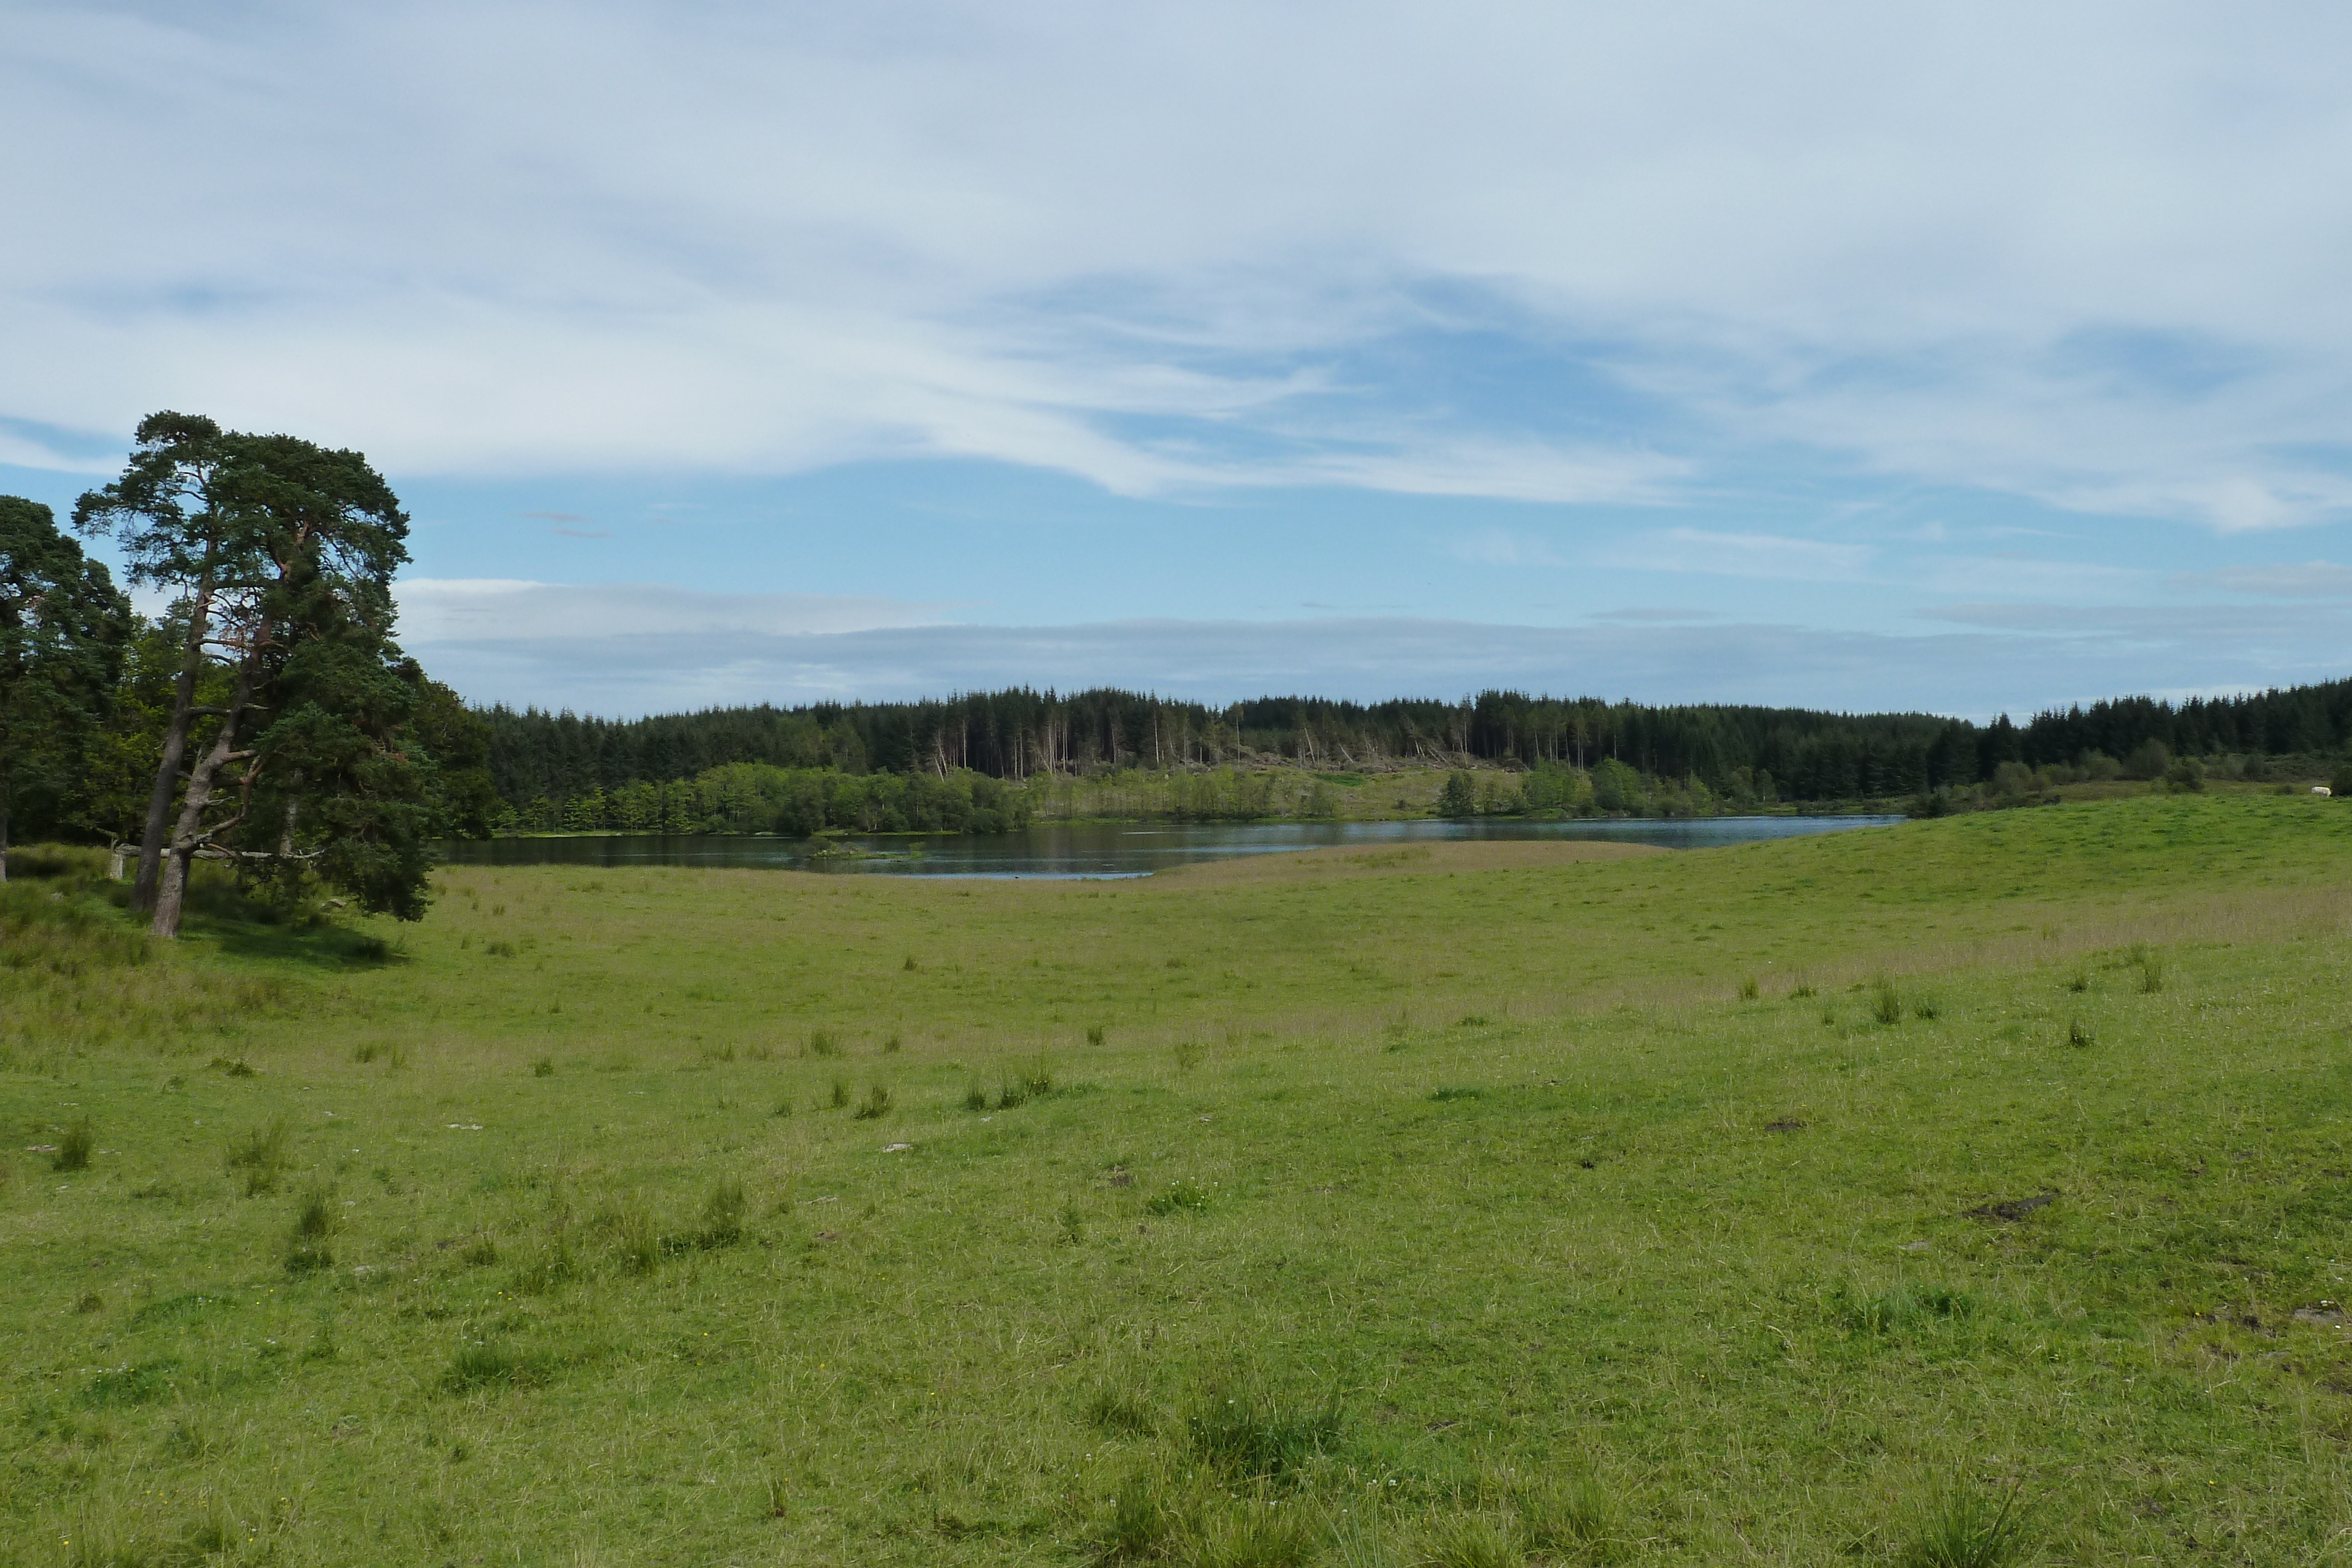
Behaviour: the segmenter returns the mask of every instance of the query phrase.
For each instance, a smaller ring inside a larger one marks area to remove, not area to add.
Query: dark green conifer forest
[[[2005,764],[2084,778],[2160,778],[2176,758],[2231,758],[2244,778],[2292,764],[2325,772],[2352,737],[2352,680],[2179,704],[2135,696],[1984,725],[1919,713],[1864,714],[1719,705],[1656,706],[1492,691],[1457,702],[1404,698],[1371,705],[1304,697],[1264,697],[1220,708],[1106,687],[1069,695],[1020,688],[920,702],[738,707],[621,720],[494,706],[479,712],[488,727],[488,771],[503,810],[555,827],[571,803],[672,785],[739,763],[851,776],[971,777],[1019,784],[1042,775],[1121,769],[1196,769],[1286,762],[1314,770],[1499,764],[1542,774],[1562,767],[1590,773],[1605,762],[1643,778],[1696,783],[1729,804],[1910,800],[1992,781]],[[685,809],[640,817],[646,825],[686,821]]]

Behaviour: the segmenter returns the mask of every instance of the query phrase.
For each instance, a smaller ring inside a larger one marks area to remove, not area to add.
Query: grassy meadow
[[[446,869],[424,924],[268,925],[218,889],[168,950],[132,933],[74,856],[0,894],[0,1171],[3,1563],[1284,1564],[2352,1563],[2352,802],[2250,795],[2129,797],[1704,852],[1496,841],[1255,857],[1118,883],[994,883],[679,870]]]

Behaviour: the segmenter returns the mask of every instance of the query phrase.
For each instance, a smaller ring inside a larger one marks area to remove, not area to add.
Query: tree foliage
[[[48,507],[20,497],[0,496],[0,880],[4,880],[11,822],[20,797],[30,796],[53,819],[82,766],[84,748],[108,708],[119,677],[131,622],[130,607],[103,564],[87,559],[78,542],[60,531]]]
[[[250,886],[290,896],[316,880],[342,890],[363,910],[414,919],[422,914],[432,840],[452,831],[484,831],[489,797],[487,727],[402,653],[393,638],[392,576],[406,559],[407,519],[391,488],[362,455],[285,435],[234,433],[202,416],[163,413],[143,421],[123,474],[79,500],[77,526],[114,536],[134,580],[169,594],[169,612],[136,642],[112,743],[93,747],[81,792],[89,828],[138,838],[142,855],[133,906],[152,911],[157,932],[173,935],[189,863],[198,856],[233,860]]]

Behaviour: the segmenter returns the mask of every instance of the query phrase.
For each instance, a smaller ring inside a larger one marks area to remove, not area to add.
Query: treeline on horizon
[[[653,800],[646,792],[740,763],[847,776],[971,777],[1019,785],[1040,776],[1224,769],[1285,760],[1307,768],[1361,770],[1479,763],[1590,770],[1603,760],[1736,801],[1824,802],[1925,796],[1993,779],[2003,764],[2154,777],[2167,757],[2317,758],[2341,753],[2352,737],[2352,679],[2237,696],[2167,701],[2140,695],[2038,714],[2021,727],[2004,716],[1989,725],[1919,713],[1854,714],[1726,705],[1657,706],[1493,691],[1456,703],[1404,698],[1374,704],[1271,696],[1217,708],[1106,687],[1068,695],[1023,688],[916,702],[730,707],[622,721],[499,706],[476,710],[488,727],[488,766],[498,795],[520,826],[562,827],[568,804],[595,797]],[[1003,797],[991,795],[975,809],[1003,818]]]

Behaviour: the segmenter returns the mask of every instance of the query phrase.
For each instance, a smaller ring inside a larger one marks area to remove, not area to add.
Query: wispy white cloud
[[[1690,528],[1672,528],[1638,536],[1606,553],[1608,563],[1623,568],[1766,580],[1805,581],[1858,581],[1865,578],[1874,552],[1872,547],[1766,534],[1721,532]]]
[[[1596,613],[1591,619],[1599,622],[1634,624],[1675,624],[1725,620],[1728,618],[1723,612],[1705,610],[1668,607],[1627,607]]]
[[[1937,594],[1977,598],[1989,595],[2029,595],[2038,598],[2098,596],[2104,598],[2143,597],[2161,580],[2161,574],[2144,568],[2059,559],[2022,551],[1983,555],[1936,555],[1912,562],[1909,575],[1923,587]]]
[[[2312,3],[2242,15],[2110,4],[1908,12],[1842,0],[1795,15],[1721,2],[1690,10],[1205,4],[1172,9],[928,4],[878,15],[801,5],[670,8],[398,0],[369,7],[16,5],[0,59],[0,155],[22,244],[0,251],[0,342],[39,373],[0,382],[0,413],[118,436],[150,408],[177,403],[360,445],[405,472],[479,474],[635,468],[778,473],[857,460],[964,455],[1071,473],[1123,496],[1269,483],[1573,503],[1642,503],[1738,483],[1756,452],[1803,448],[1823,467],[2005,491],[2083,511],[2192,520],[2223,531],[2304,524],[2352,511],[2352,461],[2336,413],[2352,395],[2352,303],[2340,286],[2341,189],[2352,184],[2352,108],[2336,78],[2352,15]],[[1383,346],[1436,340],[1450,365],[1491,348],[1497,318],[1438,300],[1506,301],[1502,384],[1475,396]],[[166,162],[175,178],[143,183],[142,227],[171,245],[125,243],[118,193]],[[0,460],[69,466],[61,448],[12,437]],[[1639,434],[1635,457],[1592,439],[1593,424]]]
[[[120,461],[112,455],[98,457],[74,454],[40,440],[0,428],[0,464],[56,473],[96,476],[118,469]]]
[[[1447,552],[1459,559],[1479,565],[1510,567],[1520,566],[1559,567],[1568,563],[1542,540],[1499,528],[1486,528],[1456,538],[1446,544]]]
[[[2324,561],[2313,561],[2301,564],[2230,567],[2206,573],[2182,574],[2174,580],[2189,587],[2218,587],[2233,592],[2286,599],[2327,599],[2352,598],[2352,567]]]
[[[1411,495],[1457,497],[1573,505],[1656,506],[1671,502],[1693,471],[1691,462],[1653,453],[1598,450],[1489,440],[1429,441],[1399,437],[1389,450],[1378,453],[1324,453],[1290,463],[1233,468],[1224,475],[1230,483],[1336,486]]]
[[[936,623],[970,606],[952,603],[918,604],[881,598],[803,594],[716,593],[656,584],[560,584],[521,580],[446,580],[402,579],[396,591],[402,638],[412,648],[557,642],[596,643],[613,651],[604,657],[626,659],[633,641],[650,638],[804,637]]]

